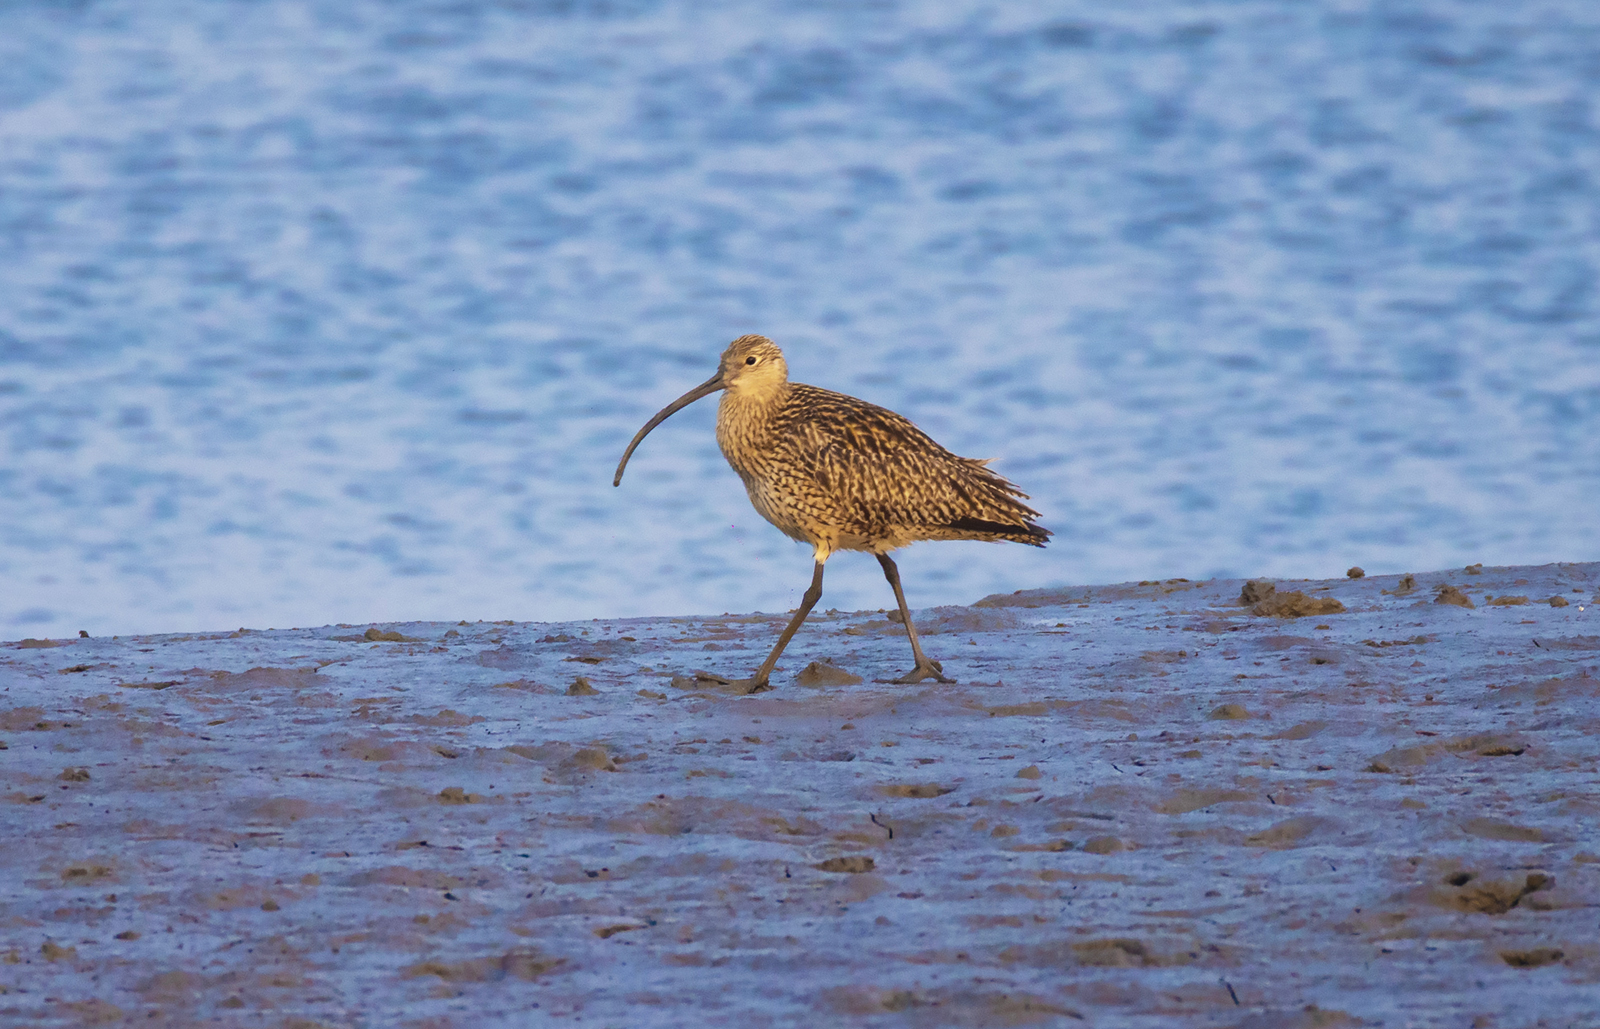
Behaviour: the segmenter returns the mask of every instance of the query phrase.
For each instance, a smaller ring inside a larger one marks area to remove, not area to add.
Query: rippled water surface
[[[1600,468],[1600,7],[1590,3],[973,3],[952,0],[756,3],[587,0],[85,3],[0,5],[0,624],[9,636],[428,618],[561,618],[791,607],[808,580],[809,552],[759,520],[714,445],[712,401],[675,416],[644,443],[619,490],[609,477],[628,436],[656,409],[708,375],[729,338],[759,330],[786,347],[793,377],[895,407],[959,453],[988,458],[1027,489],[1057,535],[1049,549],[950,543],[912,548],[901,560],[916,607],[1048,584],[1225,573],[1315,575],[1595,557]],[[848,553],[831,562],[824,606],[877,608],[892,601],[872,560]]]

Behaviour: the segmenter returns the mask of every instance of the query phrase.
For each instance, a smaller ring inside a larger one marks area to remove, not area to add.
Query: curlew
[[[876,556],[894,593],[916,662],[913,670],[892,682],[906,684],[932,679],[950,683],[939,662],[926,658],[909,612],[892,551],[921,540],[1012,541],[1042,547],[1053,533],[1032,521],[1040,515],[1021,501],[1028,496],[1011,482],[987,468],[988,461],[960,457],[947,451],[900,414],[844,394],[788,381],[787,366],[779,346],[759,334],[735,339],[722,354],[717,373],[659,411],[632,438],[617,467],[613,486],[619,486],[629,458],[647,434],[673,413],[714,392],[722,391],[715,434],[723,454],[742,479],[755,510],[785,534],[814,547],[815,572],[800,606],[763,663],[749,680],[717,680],[755,692],[770,688],[769,677],[780,655],[821,596],[825,563],[834,552],[863,550]]]

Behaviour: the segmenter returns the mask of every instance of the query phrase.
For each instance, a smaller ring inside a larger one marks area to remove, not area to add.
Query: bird
[[[895,596],[916,662],[910,672],[889,682],[911,684],[930,679],[952,684],[941,664],[926,657],[909,612],[892,551],[918,541],[947,540],[1012,541],[1042,548],[1054,533],[1035,522],[1042,515],[1022,502],[1029,498],[1019,487],[987,467],[991,460],[960,457],[942,447],[902,415],[855,397],[790,380],[782,349],[766,336],[750,334],[737,337],[722,353],[716,373],[660,410],[635,434],[619,461],[612,485],[620,486],[628,461],[645,437],[668,417],[700,399],[722,391],[715,433],[721,452],[743,482],[755,510],[786,535],[813,547],[814,572],[801,604],[758,670],[747,680],[702,676],[749,694],[768,690],[776,662],[821,596],[825,563],[840,550],[874,554]]]

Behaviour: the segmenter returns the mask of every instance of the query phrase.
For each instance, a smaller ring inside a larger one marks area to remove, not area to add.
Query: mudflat
[[[420,623],[97,639],[19,640],[0,647],[0,860],[8,885],[0,911],[0,1020],[16,1025],[519,1026],[532,1024],[681,1025],[1557,1026],[1600,1026],[1600,836],[1600,563],[1271,583],[1163,581],[1021,592],[916,613],[926,648],[957,684],[886,685],[910,663],[903,629],[881,612],[817,612],[798,634],[768,693],[733,697],[695,671],[747,676],[785,621],[782,614],[548,624]]]

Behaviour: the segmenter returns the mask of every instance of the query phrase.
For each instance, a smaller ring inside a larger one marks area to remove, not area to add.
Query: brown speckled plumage
[[[730,465],[740,475],[758,512],[790,537],[813,544],[820,559],[837,550],[857,550],[882,554],[920,540],[1007,540],[1042,546],[1051,533],[1033,523],[1039,514],[1021,501],[1026,494],[978,460],[960,457],[943,448],[902,415],[840,393],[786,381],[776,388],[746,397],[729,390],[721,400],[716,439]],[[736,358],[747,350],[778,349],[762,337],[743,337],[730,348]]]
[[[636,435],[619,464],[614,482],[618,484],[632,451],[650,430],[678,409],[710,393],[723,389],[716,429],[720,449],[743,481],[756,511],[786,534],[814,546],[816,571],[805,602],[750,686],[764,689],[772,665],[821,592],[822,567],[832,553],[845,549],[876,554],[895,591],[918,664],[906,681],[929,677],[943,678],[938,665],[923,657],[889,551],[923,540],[1013,541],[1043,547],[1052,532],[1034,523],[1039,514],[1022,502],[1027,497],[1018,487],[986,467],[986,461],[960,457],[948,451],[899,414],[844,394],[788,381],[786,364],[779,348],[768,338],[749,334],[734,341],[723,353],[717,374],[661,411]]]

